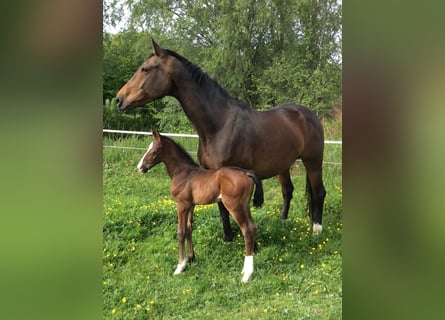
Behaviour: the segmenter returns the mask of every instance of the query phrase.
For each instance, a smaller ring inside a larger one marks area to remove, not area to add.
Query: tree
[[[118,90],[131,76],[147,54],[149,47],[147,39],[148,35],[129,30],[124,33],[112,34],[104,33],[103,42],[103,70],[104,74],[103,91],[104,100],[115,96]]]
[[[141,55],[147,55],[151,50],[149,44],[150,34],[164,47],[171,48],[189,59],[214,78],[232,94],[256,108],[267,109],[279,103],[292,102],[303,104],[316,111],[321,115],[329,111],[341,96],[341,4],[336,0],[303,0],[299,1],[271,0],[193,0],[189,1],[157,0],[126,0],[125,4],[131,13],[128,23],[128,31],[121,35],[122,39],[104,43],[104,46],[113,46],[104,50],[104,81],[111,81],[108,90],[114,89],[119,81],[123,83],[130,78],[119,72],[114,76],[108,75],[109,70],[119,70],[115,63],[125,64],[125,69],[131,65],[130,59],[135,64],[131,74],[142,61]],[[105,56],[107,56],[109,66],[105,66]],[[108,16],[113,16],[111,12],[108,6]],[[140,35],[145,36],[145,40],[140,39]]]
[[[301,1],[291,10],[286,12],[294,17],[293,24],[294,33],[285,32],[277,37],[277,48],[282,48],[281,52],[277,50],[273,56],[271,65],[265,68],[256,80],[261,97],[260,104],[267,108],[275,104],[293,101],[308,106],[322,115],[331,111],[334,104],[338,103],[341,96],[341,8],[335,0],[313,1]]]

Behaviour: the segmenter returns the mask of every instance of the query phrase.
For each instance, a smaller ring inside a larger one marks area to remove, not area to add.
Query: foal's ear
[[[154,51],[154,54],[158,56],[161,56],[162,52],[162,49],[153,39],[152,37],[152,43]]]
[[[159,140],[160,140],[160,135],[158,131],[154,130],[152,130],[152,134],[154,139]]]

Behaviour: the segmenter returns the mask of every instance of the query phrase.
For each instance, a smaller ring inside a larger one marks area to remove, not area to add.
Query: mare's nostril
[[[117,96],[115,100],[116,100],[116,104],[118,108],[119,108],[121,104],[121,100],[119,96]]]

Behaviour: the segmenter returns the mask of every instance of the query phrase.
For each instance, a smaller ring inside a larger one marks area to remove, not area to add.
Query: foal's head
[[[142,173],[146,173],[150,169],[159,163],[163,161],[163,145],[160,134],[156,131],[152,131],[153,137],[153,141],[150,145],[147,151],[144,155],[139,162],[137,166],[138,170]]]

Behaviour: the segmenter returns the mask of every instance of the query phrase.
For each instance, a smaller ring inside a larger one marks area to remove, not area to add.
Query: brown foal
[[[170,138],[160,135],[157,131],[153,131],[153,141],[139,163],[137,167],[140,172],[144,173],[159,163],[163,162],[172,181],[170,191],[176,201],[178,218],[178,228],[177,232],[179,245],[179,256],[178,265],[174,273],[176,275],[181,273],[185,267],[188,260],[192,261],[194,257],[194,253],[192,241],[192,227],[194,206],[198,204],[205,205],[221,201],[228,210],[240,228],[245,241],[245,255],[242,282],[247,282],[254,270],[253,257],[254,245],[257,228],[251,215],[249,205],[254,186],[254,182],[257,178],[253,172],[233,167],[224,167],[213,170],[207,170],[200,167],[184,149]],[[188,248],[188,259],[184,256],[184,248],[185,240],[187,240]]]

